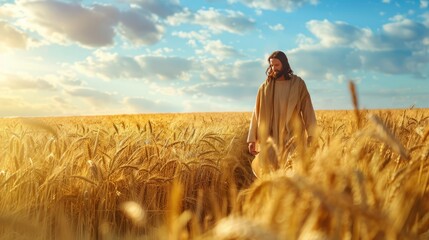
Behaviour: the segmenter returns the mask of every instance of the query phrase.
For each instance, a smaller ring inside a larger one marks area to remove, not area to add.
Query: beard
[[[273,78],[276,79],[277,79],[285,74],[285,72],[283,69],[279,71],[273,71]]]

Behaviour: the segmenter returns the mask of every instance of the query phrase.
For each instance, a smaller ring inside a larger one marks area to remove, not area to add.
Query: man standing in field
[[[300,141],[309,144],[314,134],[316,126],[316,119],[315,114],[309,93],[303,80],[293,73],[286,56],[282,51],[274,51],[268,58],[269,65],[266,71],[267,78],[261,85],[258,90],[255,107],[253,111],[250,127],[247,140],[249,153],[256,156],[252,163],[252,168],[256,176],[275,170],[279,168],[279,153],[283,155],[289,150],[293,149],[294,143],[293,139],[305,139],[305,131],[307,134],[307,141]],[[260,155],[256,145],[260,146],[261,153]]]

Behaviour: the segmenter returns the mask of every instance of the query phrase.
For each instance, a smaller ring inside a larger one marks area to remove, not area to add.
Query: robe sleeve
[[[315,113],[309,93],[305,84],[304,82],[303,84],[302,97],[300,109],[304,123],[308,136],[314,136],[317,124],[316,119]]]
[[[247,143],[254,142],[256,142],[258,139],[257,132],[258,134],[258,126],[259,110],[260,96],[261,92],[261,88],[259,88],[258,91],[256,98],[255,105],[250,122],[249,130],[247,139]]]
[[[247,139],[247,143],[254,142],[258,141],[257,140],[257,131],[258,127],[257,124],[256,111],[254,110],[252,114],[252,117],[250,123],[249,131]]]

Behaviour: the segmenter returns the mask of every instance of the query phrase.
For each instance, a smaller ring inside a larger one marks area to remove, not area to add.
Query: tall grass
[[[429,237],[428,165],[429,139],[429,111],[420,109],[359,111],[359,119],[354,111],[317,111],[319,136],[309,148],[298,149],[291,159],[291,165],[255,180],[250,167],[251,156],[247,152],[246,137],[250,113],[220,113],[137,115],[85,117],[15,119],[0,119],[0,226],[0,239],[262,239],[425,239]]]

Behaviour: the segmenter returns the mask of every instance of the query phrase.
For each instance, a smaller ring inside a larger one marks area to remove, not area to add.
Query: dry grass
[[[429,165],[429,111],[421,109],[349,111],[317,111],[319,135],[312,147],[298,149],[292,159],[292,164],[255,181],[250,168],[251,157],[247,152],[246,137],[251,113],[217,113],[138,115],[23,119],[0,119],[0,226],[0,239],[262,239],[429,239],[429,203],[428,199]]]

